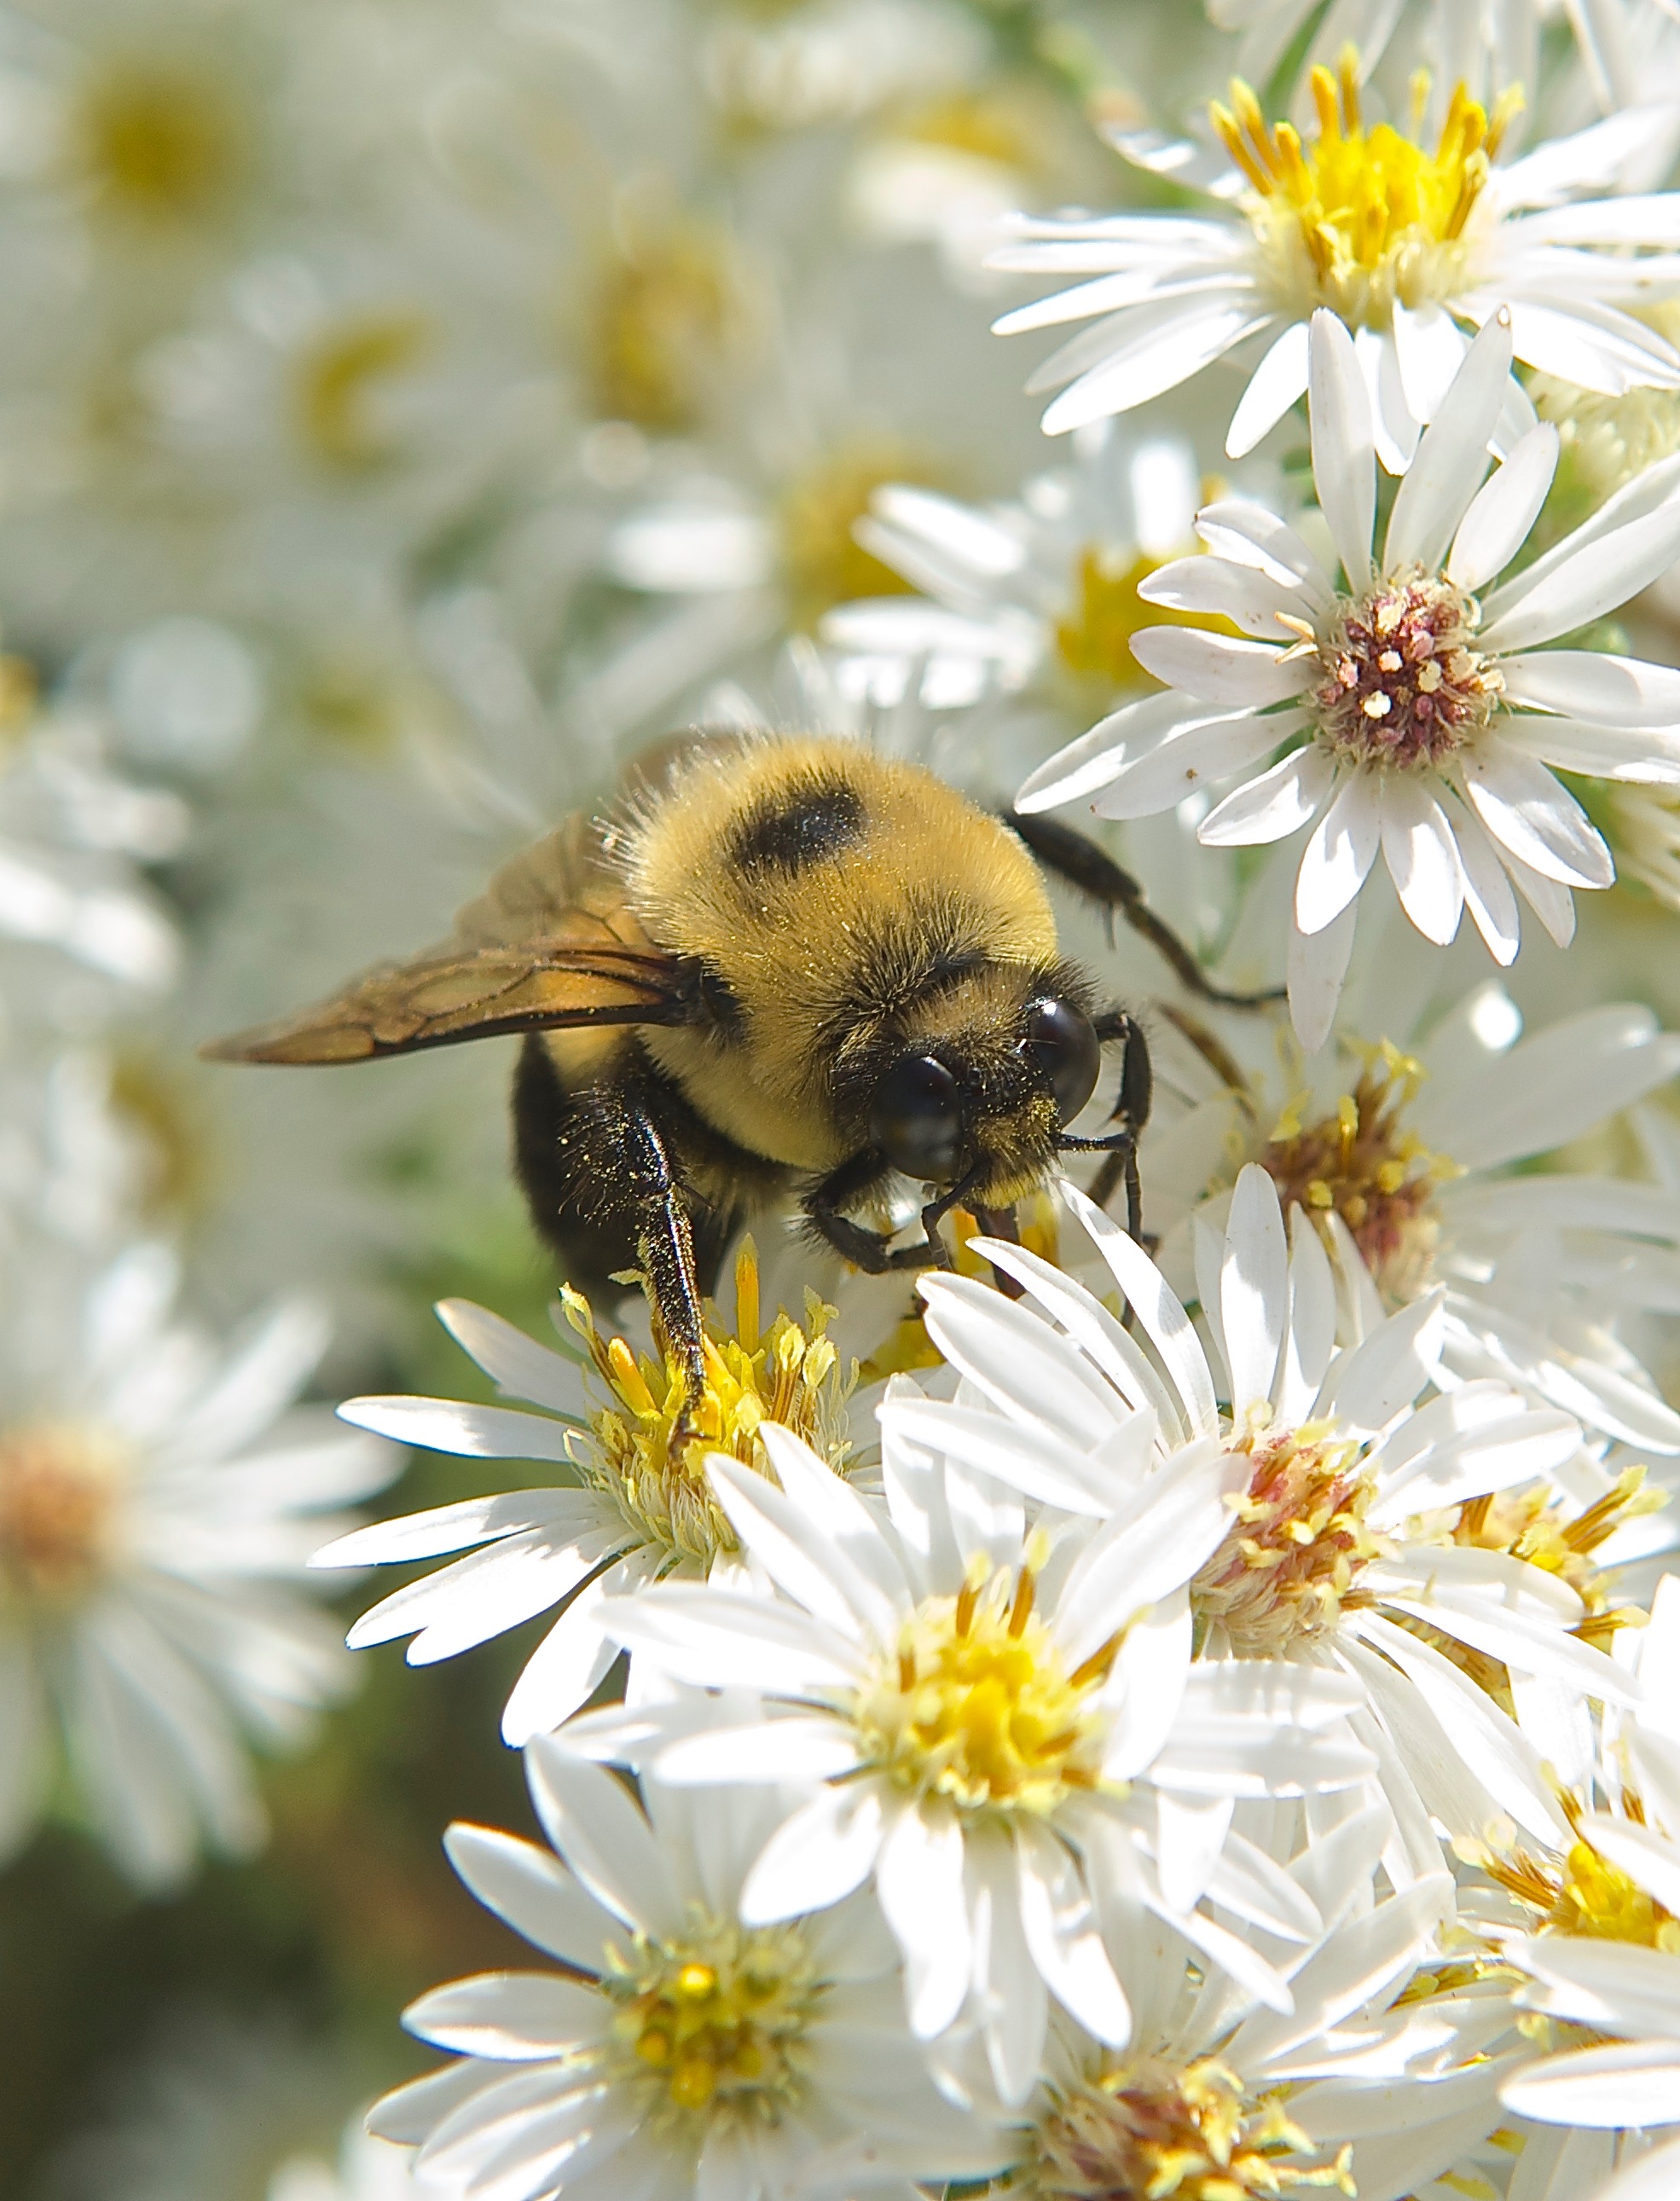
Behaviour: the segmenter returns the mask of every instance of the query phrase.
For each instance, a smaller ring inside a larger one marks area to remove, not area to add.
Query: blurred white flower
[[[1480,599],[1524,543],[1553,478],[1558,443],[1549,426],[1531,428],[1483,483],[1512,355],[1506,315],[1492,317],[1466,356],[1394,501],[1379,561],[1372,557],[1376,473],[1371,414],[1351,337],[1334,315],[1320,312],[1312,324],[1312,425],[1314,482],[1344,578],[1338,590],[1297,532],[1260,507],[1231,502],[1207,508],[1196,523],[1212,554],[1178,561],[1142,585],[1150,602],[1231,616],[1253,640],[1183,627],[1145,629],[1132,648],[1169,690],[1122,708],[1031,776],[1017,801],[1028,812],[1089,796],[1105,816],[1141,816],[1171,807],[1205,783],[1266,767],[1215,806],[1197,827],[1200,840],[1219,847],[1271,843],[1316,822],[1296,875],[1289,991],[1296,1031],[1310,1051],[1328,1036],[1352,949],[1358,897],[1380,849],[1407,916],[1425,938],[1446,945],[1468,909],[1495,960],[1510,963],[1519,947],[1518,890],[1560,947],[1573,936],[1572,888],[1605,888],[1615,877],[1609,848],[1552,768],[1668,784],[1680,778],[1680,677],[1671,667],[1592,651],[1535,649],[1624,602],[1680,553],[1680,461],[1649,470],[1559,543]]]
[[[3,1340],[8,1404],[0,1449],[0,1845],[15,1849],[42,1812],[56,1746],[68,1760],[83,1811],[122,1871],[144,1887],[167,1887],[187,1875],[200,1843],[237,1855],[259,1846],[265,1825],[240,1730],[267,1747],[296,1746],[309,1730],[311,1711],[344,1694],[350,1676],[330,1624],[297,1590],[320,1514],[382,1487],[402,1464],[400,1453],[326,1428],[308,1411],[284,1418],[326,1341],[321,1318],[303,1304],[280,1307],[225,1353],[173,1318],[177,1264],[162,1245],[136,1246],[90,1280],[47,1249],[13,1264]]]
[[[982,2122],[940,2098],[905,2031],[893,1945],[866,1895],[825,1914],[765,1923],[743,1906],[743,1887],[752,1858],[781,1810],[779,1793],[645,1785],[641,1809],[611,1775],[543,1738],[526,1752],[532,1799],[555,1852],[492,1829],[457,1822],[445,1839],[452,1863],[473,1893],[561,1969],[490,1973],[433,1990],[404,2015],[410,2030],[460,2059],[388,2096],[371,2114],[375,2134],[420,2146],[414,2180],[422,2192],[496,2190],[561,2197],[657,2195],[676,2201],[772,2201],[826,2187],[823,2175],[837,2151],[846,2163],[846,2191],[907,2192],[910,2179],[984,2178],[1007,2151]]]

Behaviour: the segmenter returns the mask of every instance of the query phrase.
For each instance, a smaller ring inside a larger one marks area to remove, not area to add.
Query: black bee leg
[[[843,1211],[877,1189],[889,1175],[888,1165],[875,1150],[867,1147],[843,1164],[805,1194],[802,1210],[815,1232],[853,1265],[872,1275],[944,1265],[944,1256],[937,1237],[937,1224],[944,1207],[936,1200],[922,1212],[927,1244],[894,1247],[889,1236],[859,1224]]]
[[[990,1237],[1010,1243],[1019,1244],[1019,1234],[1013,1206],[996,1208],[977,1205],[973,1213],[980,1230]],[[1025,1297],[1025,1289],[1016,1279],[999,1269],[994,1265],[992,1268],[993,1281],[998,1289],[1013,1300]]]
[[[1286,989],[1280,988],[1253,992],[1226,990],[1210,983],[1195,954],[1160,917],[1148,908],[1141,885],[1090,838],[1069,826],[1041,816],[1023,816],[1012,811],[1003,813],[1004,820],[1044,866],[1102,908],[1108,919],[1112,942],[1112,919],[1116,912],[1159,952],[1186,989],[1205,1000],[1224,1007],[1255,1008],[1284,998]]]
[[[705,1382],[702,1312],[696,1282],[692,1230],[681,1187],[654,1112],[633,1087],[614,1096],[613,1111],[618,1114],[626,1202],[634,1208],[637,1253],[667,1344],[683,1370],[690,1401],[699,1399]]]
[[[1128,1233],[1141,1244],[1148,1244],[1143,1228],[1142,1190],[1137,1154],[1137,1142],[1149,1118],[1153,1098],[1153,1067],[1146,1038],[1136,1018],[1117,1007],[1093,1019],[1099,1041],[1120,1043],[1124,1048],[1120,1083],[1109,1119],[1111,1129],[1100,1138],[1083,1139],[1065,1136],[1060,1142],[1060,1151],[1102,1151],[1106,1156],[1089,1189],[1089,1197],[1104,1209],[1124,1178],[1126,1191]]]

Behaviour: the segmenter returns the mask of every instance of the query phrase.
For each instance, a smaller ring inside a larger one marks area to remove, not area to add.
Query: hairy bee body
[[[811,1230],[864,1269],[912,1268],[941,1258],[937,1224],[959,1200],[1003,1231],[1013,1203],[1045,1181],[1060,1152],[1099,1147],[1108,1155],[1093,1190],[1106,1199],[1125,1176],[1130,1228],[1142,1227],[1135,1147],[1151,1097],[1148,1048],[1125,1010],[1098,1007],[1090,983],[1062,957],[1036,857],[1140,929],[1193,989],[1210,992],[1192,955],[1144,907],[1137,887],[1095,845],[1051,821],[990,815],[925,771],[843,739],[746,734],[690,736],[641,763],[604,819],[579,814],[502,868],[445,942],[405,963],[373,969],[311,1011],[207,1048],[218,1059],[289,1064],[340,1063],[502,1034],[525,1034],[514,1093],[514,1161],[537,1228],[574,1278],[594,1286],[632,1268],[646,1277],[662,1325],[695,1387],[702,1376],[701,1296],[740,1223],[768,1203],[796,1199]],[[1078,1138],[1067,1128],[1094,1093],[1103,1046],[1123,1047],[1120,1084],[1105,1136]],[[888,1233],[906,1182],[925,1188],[922,1242],[896,1246]]]

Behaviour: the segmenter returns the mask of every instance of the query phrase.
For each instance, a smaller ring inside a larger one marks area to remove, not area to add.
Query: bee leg
[[[637,1251],[667,1345],[683,1370],[690,1403],[697,1400],[705,1386],[702,1312],[696,1282],[692,1230],[682,1187],[648,1096],[632,1084],[613,1095],[609,1112],[615,1116],[628,1203],[634,1210]]]
[[[1286,989],[1278,988],[1253,992],[1224,989],[1210,983],[1195,954],[1158,915],[1148,908],[1141,885],[1092,840],[1069,826],[1041,816],[1025,817],[1009,810],[1002,819],[1044,866],[1102,908],[1111,923],[1116,912],[1159,952],[1186,989],[1207,1001],[1231,1007],[1254,1008],[1283,999]]]
[[[1143,1227],[1142,1190],[1137,1154],[1137,1142],[1152,1112],[1153,1067],[1146,1038],[1135,1018],[1116,1007],[1094,1018],[1094,1028],[1101,1042],[1119,1042],[1124,1048],[1120,1083],[1108,1123],[1112,1128],[1101,1138],[1091,1140],[1063,1139],[1063,1149],[1104,1151],[1105,1158],[1089,1189],[1089,1197],[1104,1209],[1124,1177],[1127,1194],[1127,1233],[1141,1244],[1148,1245]]]
[[[944,1265],[944,1253],[936,1237],[940,1204],[936,1201],[922,1212],[927,1244],[895,1248],[889,1236],[857,1223],[843,1211],[878,1187],[889,1174],[886,1164],[872,1148],[866,1148],[846,1161],[806,1193],[802,1204],[805,1216],[818,1235],[853,1265],[871,1275]]]
[[[1021,1242],[1013,1206],[997,1208],[978,1206],[974,1211],[976,1220],[984,1233],[994,1238],[1016,1244]],[[1025,1288],[1015,1279],[993,1265],[993,1281],[997,1288],[1007,1297],[1019,1299],[1025,1296]]]

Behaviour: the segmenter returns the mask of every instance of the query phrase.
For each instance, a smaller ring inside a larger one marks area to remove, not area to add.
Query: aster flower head
[[[1383,1755],[1383,1781],[1402,1813],[1444,1783],[1489,1818],[1501,1810],[1554,1835],[1564,1823],[1530,1746],[1508,1714],[1510,1676],[1534,1676],[1582,1696],[1618,1704],[1637,1693],[1624,1668],[1574,1633],[1589,1616],[1583,1597],[1557,1574],[1460,1533],[1480,1501],[1549,1477],[1575,1454],[1580,1433],[1571,1417],[1484,1377],[1427,1396],[1439,1372],[1443,1326],[1440,1294],[1432,1293],[1377,1324],[1350,1352],[1335,1347],[1335,1288],[1327,1254],[1298,1209],[1287,1235],[1272,1181],[1254,1165],[1239,1178],[1224,1232],[1199,1231],[1195,1262],[1201,1310],[1214,1348],[1210,1357],[1183,1305],[1145,1253],[1070,1185],[1062,1191],[1151,1348],[1147,1353],[1092,1293],[1023,1249],[984,1240],[977,1247],[1026,1294],[1019,1304],[960,1278],[925,1277],[928,1330],[986,1407],[930,1401],[884,1406],[882,1416],[1038,1502],[1111,1523],[1166,1495],[1214,1450],[1232,1470],[1224,1530],[1184,1587],[1180,1611],[1190,1671],[1266,1670],[1276,1660],[1352,1679],[1369,1721],[1359,1729]],[[1148,1449],[1126,1440],[1142,1411],[1159,1433]]]
[[[693,1686],[756,1691],[770,1716],[690,1734],[681,1704],[664,1716],[639,1706],[586,1714],[565,1731],[572,1746],[651,1770],[660,1779],[767,1783],[801,1775],[821,1786],[775,1830],[747,1876],[742,1915],[761,1923],[828,1906],[871,1880],[905,1959],[909,2023],[919,2040],[937,2040],[967,2011],[1002,2098],[1019,2104],[1031,2088],[1053,1997],[1101,2040],[1124,2044],[1132,2025],[1109,1898],[1129,1916],[1152,1912],[1264,2000],[1288,2002],[1273,1967],[1200,1905],[1205,1899],[1295,1939],[1311,1922],[1228,1827],[1236,1797],[1332,1793],[1367,1778],[1373,1761],[1342,1727],[1349,1686],[1329,1671],[1190,1664],[1185,1582],[1222,1535],[1237,1470],[1205,1443],[1172,1488],[1162,1479],[1095,1533],[1074,1517],[1058,1537],[1027,1524],[1023,1503],[963,1464],[942,1428],[928,1443],[904,1413],[883,1419],[885,1519],[785,1431],[766,1429],[779,1488],[714,1454],[709,1471],[755,1570],[742,1590],[667,1583],[608,1605],[604,1623],[638,1658]],[[1137,1415],[1130,1449],[1149,1445],[1153,1416]]]
[[[755,1474],[767,1465],[759,1429],[771,1417],[800,1430],[837,1467],[849,1457],[839,1358],[824,1333],[831,1311],[810,1294],[802,1326],[781,1312],[761,1331],[756,1252],[748,1240],[737,1259],[734,1329],[709,1310],[704,1346],[707,1383],[698,1400],[688,1405],[685,1373],[670,1351],[638,1354],[623,1337],[602,1338],[585,1299],[567,1287],[561,1296],[567,1322],[587,1350],[574,1355],[539,1344],[488,1311],[462,1300],[441,1303],[438,1317],[515,1408],[404,1396],[352,1399],[338,1409],[344,1419],[402,1441],[461,1455],[554,1463],[564,1482],[461,1501],[361,1529],[315,1553],[320,1567],[390,1564],[466,1551],[467,1556],[388,1595],[360,1619],[348,1637],[353,1649],[409,1635],[408,1663],[426,1664],[458,1653],[557,1606],[560,1614],[522,1672],[503,1713],[503,1735],[516,1746],[558,1725],[598,1686],[618,1651],[600,1624],[604,1597],[672,1574],[696,1578],[739,1560],[734,1529],[709,1488],[702,1465],[707,1447],[717,1445]]]
[[[1671,126],[1665,108],[1636,109],[1501,166],[1497,155],[1521,95],[1508,92],[1489,111],[1459,85],[1432,144],[1423,135],[1427,79],[1407,132],[1365,118],[1356,61],[1347,57],[1337,73],[1311,72],[1317,128],[1304,139],[1289,122],[1268,126],[1253,92],[1239,83],[1212,116],[1231,165],[1207,178],[1207,188],[1236,212],[1019,220],[1016,242],[995,254],[993,265],[1024,271],[1078,273],[1090,279],[1005,315],[996,326],[1004,334],[1102,316],[1038,370],[1030,388],[1066,386],[1043,418],[1055,433],[1154,399],[1251,339],[1267,345],[1230,424],[1227,451],[1242,456],[1309,388],[1307,323],[1317,310],[1336,313],[1354,333],[1383,465],[1403,472],[1462,361],[1470,332],[1506,312],[1518,359],[1612,395],[1641,384],[1680,387],[1680,355],[1623,306],[1665,294],[1676,282],[1670,250],[1679,226],[1673,195],[1589,197],[1613,188],[1625,162]],[[1198,148],[1121,133],[1118,147],[1158,173],[1190,177],[1206,167]],[[1515,384],[1501,384],[1513,437],[1533,413]]]
[[[1327,1036],[1352,949],[1357,898],[1380,849],[1406,914],[1426,939],[1445,945],[1468,910],[1492,955],[1509,964],[1519,947],[1518,893],[1560,946],[1573,936],[1572,889],[1607,887],[1615,877],[1609,848],[1551,768],[1671,785],[1680,775],[1680,678],[1669,667],[1601,653],[1538,649],[1611,610],[1642,588],[1680,553],[1680,460],[1649,470],[1546,554],[1481,596],[1519,550],[1544,500],[1556,461],[1555,431],[1533,427],[1489,476],[1489,458],[1512,355],[1505,315],[1492,317],[1466,358],[1395,499],[1379,559],[1372,555],[1375,470],[1372,420],[1352,338],[1332,314],[1313,320],[1311,417],[1314,484],[1342,570],[1334,584],[1295,530],[1258,508],[1231,502],[1204,508],[1196,525],[1212,554],[1169,565],[1143,585],[1150,602],[1228,613],[1252,640],[1176,627],[1143,631],[1132,647],[1168,690],[1117,712],[1029,778],[1017,806],[1031,812],[1084,796],[1108,817],[1149,816],[1204,786],[1262,766],[1202,819],[1197,836],[1213,847],[1266,844],[1313,825],[1296,877],[1289,987],[1295,1030],[1310,1050]]]
[[[300,1303],[280,1307],[226,1353],[173,1316],[178,1265],[162,1245],[133,1247],[89,1280],[42,1249],[30,1263],[30,1301],[9,1320],[8,1408],[0,1435],[0,1701],[5,1707],[6,1747],[0,1763],[0,1847],[9,1852],[26,1836],[44,1807],[56,1750],[62,1749],[82,1810],[121,1871],[142,1887],[163,1888],[185,1878],[201,1842],[235,1856],[260,1846],[265,1826],[242,1734],[273,1748],[301,1742],[314,1711],[344,1694],[348,1676],[330,1624],[296,1589],[320,1524],[306,1517],[361,1498],[391,1480],[399,1453],[286,1413],[325,1347],[326,1329],[319,1312]]]
[[[552,1969],[494,1972],[435,1989],[406,2012],[408,2028],[459,2059],[389,2096],[370,2115],[375,2134],[420,2147],[414,2166],[418,2189],[577,2197],[639,2194],[771,2201],[801,2191],[839,2150],[849,2153],[849,2192],[987,2174],[1007,2152],[982,2122],[941,2098],[905,2033],[893,1945],[866,1894],[825,1914],[757,1923],[743,1910],[741,1888],[756,1846],[776,1820],[776,1795],[646,1784],[641,1809],[611,1774],[540,1737],[526,1754],[531,1795],[552,1850],[487,1828],[457,1823],[445,1839],[452,1863],[476,1896],[555,1963]]]

